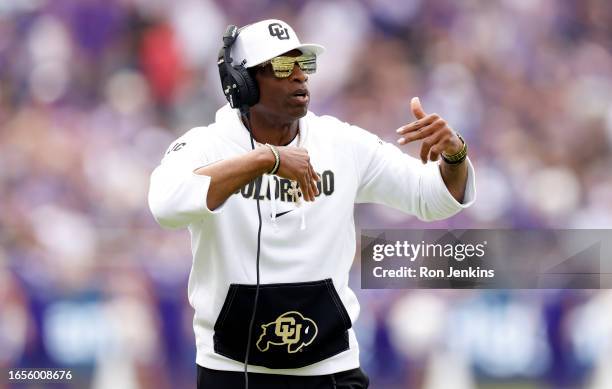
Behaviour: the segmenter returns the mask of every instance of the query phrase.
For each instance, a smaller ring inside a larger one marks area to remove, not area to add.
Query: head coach
[[[152,172],[148,205],[159,224],[171,228],[187,227],[191,235],[193,262],[188,288],[188,298],[195,311],[193,322],[197,348],[198,388],[368,388],[368,378],[360,368],[358,346],[352,326],[359,314],[359,303],[347,283],[356,248],[354,203],[382,203],[426,221],[447,218],[473,203],[475,195],[474,173],[464,140],[437,114],[425,114],[417,98],[410,102],[416,120],[397,129],[399,145],[420,141],[420,161],[365,130],[329,116],[318,116],[308,110],[310,99],[307,81],[317,69],[317,58],[325,49],[317,44],[301,44],[294,30],[282,20],[266,20],[240,28],[228,26],[218,60],[222,89],[229,103],[217,111],[214,124],[193,128],[171,144],[158,167]]]

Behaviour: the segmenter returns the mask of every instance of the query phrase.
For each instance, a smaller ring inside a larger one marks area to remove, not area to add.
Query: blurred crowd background
[[[76,378],[66,388],[190,388],[195,386],[195,349],[186,286],[192,258],[186,231],[164,231],[156,225],[145,203],[149,176],[171,141],[192,127],[210,123],[223,100],[215,60],[226,24],[244,25],[264,18],[280,18],[293,25],[303,41],[325,44],[328,51],[319,58],[319,72],[311,76],[312,110],[364,127],[388,141],[395,141],[394,129],[412,120],[408,99],[420,95],[425,111],[439,113],[466,138],[477,174],[478,201],[474,207],[447,221],[428,224],[380,206],[360,206],[356,209],[359,228],[612,228],[612,3],[605,0],[413,0],[305,1],[237,0],[0,0],[0,368],[3,372],[0,388],[10,387],[4,376],[8,368],[33,367],[71,368]],[[603,290],[411,291],[360,290],[357,260],[351,282],[362,303],[362,315],[355,325],[361,342],[361,359],[375,389],[564,388],[612,388],[612,292]],[[406,149],[415,156],[416,145]]]

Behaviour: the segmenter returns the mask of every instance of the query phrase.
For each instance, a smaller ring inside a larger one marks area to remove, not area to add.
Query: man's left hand
[[[414,116],[417,120],[401,127],[396,132],[401,135],[397,142],[401,145],[403,145],[416,140],[423,139],[420,151],[420,158],[424,164],[429,160],[433,161],[437,161],[441,153],[451,155],[460,151],[463,146],[463,144],[455,132],[450,128],[445,120],[435,113],[427,115],[424,111],[418,97],[414,97],[411,101],[411,110]]]

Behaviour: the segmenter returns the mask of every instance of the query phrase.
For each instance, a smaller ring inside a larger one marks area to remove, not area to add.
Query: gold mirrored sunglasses
[[[264,67],[269,64],[271,64],[275,77],[280,78],[287,78],[292,72],[296,62],[302,71],[307,74],[311,74],[316,72],[316,54],[305,54],[297,57],[285,56],[278,56],[259,65],[260,67]]]

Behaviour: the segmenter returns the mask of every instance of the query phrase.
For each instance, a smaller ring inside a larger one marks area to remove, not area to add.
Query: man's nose
[[[299,82],[304,83],[308,81],[308,75],[301,69],[297,63],[294,63],[294,67],[292,72],[290,76],[290,81],[294,81],[294,80]]]

